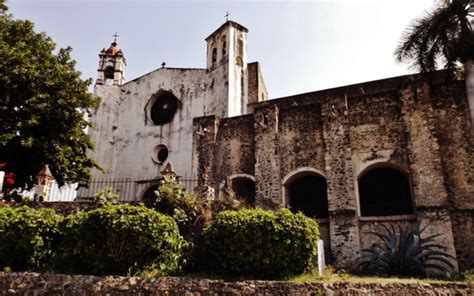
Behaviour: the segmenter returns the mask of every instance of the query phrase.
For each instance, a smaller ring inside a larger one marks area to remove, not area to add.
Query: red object
[[[15,177],[16,177],[14,173],[10,172],[8,173],[6,173],[5,176],[4,182],[12,186],[14,185],[15,181]]]

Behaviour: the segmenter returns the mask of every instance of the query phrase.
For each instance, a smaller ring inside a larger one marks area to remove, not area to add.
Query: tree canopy
[[[428,72],[433,71],[439,68],[439,62],[443,63],[442,67],[453,70],[461,63],[474,59],[474,34],[471,27],[470,21],[474,16],[472,10],[471,0],[442,0],[436,8],[422,17],[414,20],[406,30],[401,38],[400,43],[395,52],[396,61],[410,63],[411,67],[422,72]]]
[[[0,163],[6,173],[14,176],[12,187],[31,187],[35,181],[34,177],[46,163],[47,163],[59,184],[77,182],[84,185],[90,178],[89,169],[99,166],[85,154],[89,149],[93,149],[92,139],[85,131],[90,125],[87,119],[91,109],[99,103],[88,91],[88,87],[92,82],[91,78],[84,82],[80,77],[81,73],[75,70],[75,61],[71,59],[71,47],[55,50],[56,44],[44,33],[36,33],[32,22],[25,20],[16,20],[6,13],[7,8],[2,0],[0,0]]]

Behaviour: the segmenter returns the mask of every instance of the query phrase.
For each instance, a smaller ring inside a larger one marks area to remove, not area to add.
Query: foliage
[[[35,33],[32,21],[16,20],[10,15],[0,12],[0,163],[6,165],[3,170],[16,176],[12,188],[31,187],[35,181],[34,177],[44,165],[48,164],[53,174],[61,186],[65,182],[86,183],[90,178],[89,170],[98,165],[85,154],[93,146],[90,136],[84,131],[90,125],[86,117],[99,102],[88,91],[91,80],[84,81],[80,79],[81,73],[75,69],[75,61],[71,59],[71,47],[59,49],[55,54],[55,43],[44,33]]]
[[[147,205],[155,209],[159,212],[173,217],[177,223],[182,233],[189,235],[197,225],[204,214],[205,208],[204,204],[189,192],[187,192],[185,186],[172,180],[168,177],[165,177],[160,183],[159,187],[155,192],[153,199],[145,201]]]
[[[112,188],[108,187],[96,193],[93,200],[99,207],[101,206],[110,205],[114,205],[119,203],[117,199],[119,196],[115,193],[114,193]]]
[[[244,276],[250,276],[260,278],[279,278],[302,273],[310,264],[312,257],[316,254],[319,235],[318,226],[316,222],[300,213],[294,214],[287,209],[283,209],[276,211],[267,211],[260,209],[251,209],[253,210],[225,211],[218,214],[215,219],[204,231],[204,245],[210,259],[217,271],[227,275]]]
[[[108,274],[133,274],[150,268],[154,269],[161,275],[172,274],[180,271],[183,264],[183,254],[188,244],[179,234],[176,223],[172,218],[142,206],[120,205],[107,205],[89,212],[81,212],[67,217],[62,224],[63,237],[58,252],[57,270],[69,273],[79,273],[103,275]]]
[[[23,205],[22,207],[0,207],[0,269],[8,267],[16,271],[23,270],[34,270],[41,269],[48,266],[52,254],[52,250],[56,240],[59,236],[59,224],[62,218],[51,209],[41,209],[35,210]]]
[[[5,0],[0,0],[0,14],[3,12],[8,10],[8,8],[5,3]]]
[[[400,62],[411,62],[411,67],[426,72],[437,70],[437,62],[439,58],[443,58],[445,63],[445,67],[454,71],[458,62],[466,62],[467,60],[474,59],[474,34],[471,27],[469,18],[473,18],[473,14],[469,12],[471,5],[471,0],[442,0],[437,8],[432,12],[419,19],[415,19],[405,32],[401,39],[400,43],[395,52],[396,60]]]
[[[395,228],[392,223],[388,225],[381,224],[385,229],[387,233],[369,232],[380,239],[369,248],[361,251],[365,253],[358,261],[355,267],[356,271],[365,274],[373,274],[393,276],[396,275],[403,276],[426,277],[430,275],[430,269],[447,275],[454,267],[450,259],[455,259],[445,251],[446,247],[434,241],[441,236],[440,234],[430,235],[422,239],[422,233],[426,228],[420,229],[419,223],[412,229],[405,229],[399,225]]]

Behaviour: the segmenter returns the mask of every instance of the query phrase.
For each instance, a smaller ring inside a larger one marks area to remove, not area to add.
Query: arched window
[[[243,62],[241,57],[239,56],[236,57],[236,63],[235,61],[236,65],[243,67],[241,66],[243,66]]]
[[[408,175],[396,169],[388,167],[377,167],[366,171],[358,178],[359,196],[360,208],[361,216],[379,216],[402,215],[409,215],[414,213],[410,184]]]
[[[286,197],[286,201],[292,212],[301,212],[307,216],[321,219],[328,218],[328,204],[326,179],[319,174],[313,171],[300,171],[290,176],[284,184]]]
[[[222,56],[224,57],[227,53],[227,46],[226,37],[225,35],[221,37],[222,47]]]
[[[167,91],[161,90],[151,98],[152,106],[150,112],[150,117],[155,125],[162,125],[170,122],[173,118],[178,108],[179,101],[172,93]]]
[[[215,46],[212,50],[212,64],[215,64],[217,61],[217,49]]]
[[[113,85],[114,77],[114,68],[110,66],[108,66],[104,71],[104,76],[105,84],[108,85]]]

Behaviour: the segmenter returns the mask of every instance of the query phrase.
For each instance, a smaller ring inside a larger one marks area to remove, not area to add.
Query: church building
[[[425,234],[441,234],[440,241],[454,258],[453,263],[461,270],[474,269],[474,255],[471,244],[474,240],[474,143],[465,82],[451,79],[444,70],[430,74],[415,74],[318,91],[269,100],[262,73],[257,62],[249,63],[247,59],[247,29],[233,21],[228,21],[207,37],[207,65],[206,69],[170,68],[163,64],[161,68],[127,82],[124,81],[125,55],[115,42],[100,52],[98,74],[94,92],[103,100],[92,117],[94,127],[90,132],[96,144],[96,151],[91,155],[106,172],[94,171],[94,178],[135,179],[152,180],[172,171],[180,180],[197,180],[193,188],[210,199],[230,196],[249,206],[268,208],[289,207],[294,211],[300,211],[317,220],[328,258],[338,265],[347,266],[374,242],[375,237],[368,232],[384,232],[383,225],[429,225]],[[152,185],[137,181],[142,186],[135,199],[142,200]]]

